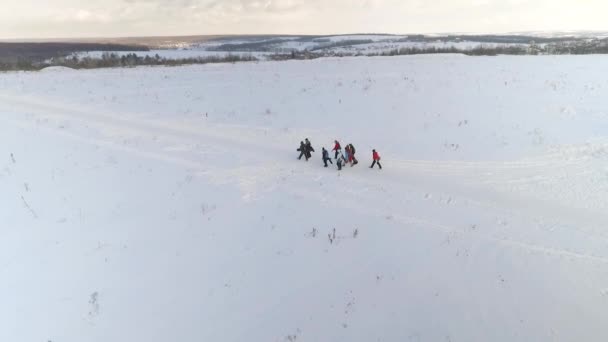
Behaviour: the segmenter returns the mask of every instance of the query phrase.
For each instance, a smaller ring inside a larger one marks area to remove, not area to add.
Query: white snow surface
[[[601,56],[477,57],[434,55],[160,67],[0,74],[0,304],[0,341],[193,341],[607,341],[606,308],[608,304],[608,152],[607,59]],[[331,149],[334,138],[355,145],[360,164],[340,171],[321,166],[321,146]],[[308,136],[316,150],[311,161],[296,160],[299,141]],[[379,151],[384,169],[369,169],[372,147]]]

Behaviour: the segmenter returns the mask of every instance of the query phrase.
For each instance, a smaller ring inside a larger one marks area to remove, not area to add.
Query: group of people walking
[[[355,156],[356,150],[352,144],[347,144],[344,148],[344,152],[343,154],[341,145],[336,139],[334,142],[334,148],[330,151],[335,152],[334,157],[338,170],[340,170],[349,163],[351,167],[358,164],[358,161]],[[299,161],[304,156],[307,162],[311,157],[311,153],[315,151],[307,137],[303,142],[301,140],[300,147],[296,150],[300,152],[298,159]],[[325,167],[328,167],[328,162],[333,165],[333,162],[328,151],[323,146],[322,151],[322,159]],[[373,161],[370,168],[374,168],[377,163],[379,169],[383,169],[380,163],[380,157],[375,148],[372,152],[372,157]]]
[[[300,152],[300,154],[297,160],[301,160],[302,156],[304,156],[307,162],[311,157],[311,153],[315,151],[307,137],[305,140],[300,142],[300,147],[296,150]]]

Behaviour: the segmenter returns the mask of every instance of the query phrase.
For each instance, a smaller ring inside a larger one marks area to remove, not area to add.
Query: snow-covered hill
[[[272,55],[296,52],[311,52],[329,55],[333,54],[368,55],[385,53],[400,49],[427,49],[436,48],[441,49],[454,48],[460,51],[465,51],[480,47],[489,48],[513,46],[529,46],[529,40],[523,37],[515,36],[509,37],[517,43],[504,43],[499,39],[486,41],[477,37],[471,36],[469,40],[464,36],[423,36],[358,34],[357,35],[317,36],[287,36],[229,37],[207,40],[199,43],[191,42],[187,44],[182,42],[177,43],[173,46],[166,46],[162,49],[154,48],[148,51],[112,51],[118,55],[125,55],[134,53],[142,57],[148,56],[153,57],[157,55],[163,58],[172,59],[235,55],[251,55],[263,60]],[[79,57],[101,58],[105,51],[93,51],[72,54]]]
[[[381,35],[361,34],[359,35],[346,35],[309,37],[305,36],[269,37],[255,39],[251,38],[246,40],[233,38],[208,41],[194,45],[189,48],[190,53],[202,52],[211,53],[224,53],[228,52],[235,53],[254,52],[262,57],[266,54],[271,54],[297,52],[313,52],[327,54],[356,54],[367,55],[385,53],[399,49],[408,48],[428,49],[433,48],[453,48],[464,51],[482,47],[489,48],[503,46],[528,46],[529,41],[522,39],[515,44],[485,41],[469,40],[458,37],[439,37],[416,35],[412,36],[402,35]]]
[[[149,47],[146,51],[132,51],[132,48],[122,51],[95,51],[75,53],[71,56],[99,58],[105,53],[121,55],[135,54],[141,57],[150,56],[158,56],[168,59],[223,57],[229,55],[252,56],[260,60],[299,59],[316,57],[396,55],[447,53],[459,53],[471,55],[558,55],[607,54],[608,40],[604,32],[554,33],[537,33],[531,32],[526,34],[488,35],[449,34],[419,35],[359,34],[315,36],[275,36],[264,35],[260,36],[188,37],[178,37],[153,44],[142,39],[141,45]]]
[[[0,304],[0,341],[606,341],[605,309],[608,302],[608,184],[606,176],[608,157],[608,116],[604,57],[466,57],[459,55],[325,59],[195,66],[90,70],[48,70],[40,73],[0,73]],[[320,147],[330,148],[334,139],[356,145],[360,165],[340,171],[321,167]],[[299,140],[309,137],[317,151],[309,162],[296,160]],[[382,155],[383,171],[368,168],[373,147]]]

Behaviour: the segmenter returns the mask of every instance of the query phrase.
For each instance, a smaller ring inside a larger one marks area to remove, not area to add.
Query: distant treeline
[[[357,40],[353,39],[354,40],[346,40],[333,42],[329,41],[327,42],[320,40],[315,40],[315,42],[323,42],[319,45],[310,49],[310,51],[316,51],[335,48],[351,46],[357,45],[370,44],[374,42],[373,40],[369,39],[362,40],[362,39]]]
[[[415,42],[430,43],[438,41],[447,42],[460,42],[491,43],[514,44],[528,44],[533,43],[540,44],[566,42],[582,40],[582,38],[564,37],[546,37],[517,35],[454,35],[436,36],[414,35],[410,35],[406,38],[402,38],[396,41],[401,42]]]
[[[243,52],[268,52],[273,50],[275,44],[285,42],[285,39],[279,38],[275,38],[273,39],[269,39],[258,41],[253,41],[233,43],[225,43],[209,49],[211,51]]]
[[[21,58],[13,63],[0,62],[0,71],[23,70],[35,71],[52,66],[58,66],[76,69],[89,69],[100,68],[123,67],[148,66],[177,66],[191,64],[226,63],[230,63],[246,61],[256,61],[256,57],[250,56],[230,55],[171,59],[163,58],[157,54],[154,56],[139,56],[134,53],[122,55],[116,53],[104,52],[100,58],[88,57],[90,56],[80,57],[79,56],[52,58],[51,60],[43,62],[35,62],[31,60]]]
[[[4,43],[0,42],[0,62],[13,62],[20,58],[35,61],[42,61],[50,58],[69,55],[77,52],[96,51],[149,51],[149,47],[138,45],[106,44],[94,43],[57,43],[53,42],[43,43]]]
[[[470,49],[461,49],[454,47],[430,47],[422,48],[412,47],[395,49],[386,52],[366,54],[372,56],[388,56],[405,55],[428,54],[442,54],[451,53],[462,54],[472,56],[520,55],[576,55],[599,54],[608,54],[608,40],[583,43],[572,43],[568,42],[538,45],[537,44],[525,45],[502,45],[504,46],[483,45]]]
[[[401,48],[379,53],[375,53],[367,54],[370,56],[390,56],[407,55],[430,54],[462,54],[472,56],[485,56],[508,55],[527,55],[532,54],[530,50],[527,46],[480,46],[470,49],[461,49],[454,47],[431,47],[421,48],[415,47]]]
[[[539,44],[523,45],[482,45],[469,49],[453,47],[409,47],[399,48],[381,52],[345,51],[339,52],[318,50],[301,52],[296,51],[286,54],[279,53],[270,56],[270,60],[309,59],[314,59],[323,57],[378,56],[393,56],[408,55],[431,54],[462,54],[470,56],[524,55],[575,55],[598,54],[608,54],[608,40],[598,40],[600,41],[576,42],[578,43],[565,42],[537,45]]]

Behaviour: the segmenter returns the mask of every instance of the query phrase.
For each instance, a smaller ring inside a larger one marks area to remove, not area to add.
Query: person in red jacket
[[[373,168],[375,165],[376,164],[378,165],[381,170],[382,168],[382,167],[380,163],[380,159],[381,159],[379,155],[374,148],[373,153],[373,162],[370,168]]]
[[[355,156],[355,151],[356,151],[353,145],[352,144],[348,144],[347,147],[349,151],[349,162],[351,163],[351,167],[359,163]]]
[[[332,151],[335,151],[335,158],[333,159],[338,159],[338,156],[341,151],[341,147],[340,143],[336,140],[335,141],[335,145]]]

